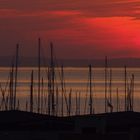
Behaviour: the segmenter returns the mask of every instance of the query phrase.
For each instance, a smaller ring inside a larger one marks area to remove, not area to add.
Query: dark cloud
[[[130,16],[134,17],[138,15],[134,12],[140,10],[140,1],[138,1],[132,0],[134,1],[123,0],[117,1],[119,0],[85,0],[61,0],[29,0],[31,1],[23,0],[11,0],[13,1],[7,0],[1,0],[0,3],[0,9],[14,9],[20,11],[28,11],[32,12],[41,11],[59,11],[65,10],[63,11],[70,10],[77,10],[81,11],[82,14],[86,16],[104,17],[119,16]]]
[[[95,0],[94,1],[90,0],[84,1],[85,0],[81,0],[79,1],[75,1],[77,2],[71,1],[66,1],[68,2],[63,1],[63,3],[59,2],[54,4],[52,1],[49,3],[48,10],[80,10],[83,15],[83,16],[100,17],[110,17],[119,16],[123,17],[125,16],[136,17],[137,15],[136,11],[140,10],[140,2],[136,1],[130,1],[132,2],[125,0],[125,1],[123,0],[119,2],[118,0],[97,0],[99,1]]]

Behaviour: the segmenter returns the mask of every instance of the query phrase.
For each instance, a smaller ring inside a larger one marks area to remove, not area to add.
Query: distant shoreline
[[[125,65],[123,66],[110,66],[107,68],[123,68],[125,66],[128,68],[140,68],[140,66],[129,66]],[[71,66],[65,65],[67,66],[63,65],[64,68],[87,68],[88,66],[89,65],[85,66],[73,66],[69,65]],[[39,66],[35,65],[21,65],[17,67],[23,68],[21,67],[28,68],[36,68]],[[0,65],[0,68],[9,68],[12,66],[8,65]],[[93,68],[104,68],[104,66],[98,66],[92,65]],[[59,66],[55,66],[55,68],[60,67],[62,66],[60,64]],[[42,66],[44,65],[40,66],[43,68],[44,67],[48,67],[46,66]]]
[[[104,67],[105,63],[105,60],[103,59],[57,59],[55,63],[55,66],[61,66],[63,65],[65,67],[88,67],[89,64],[93,66],[94,67]],[[112,59],[108,59],[108,67],[125,67],[123,66],[139,68],[140,66],[140,58],[114,58]],[[37,57],[19,57],[19,66],[22,67],[37,67],[38,61]],[[11,58],[13,57],[0,57],[0,67],[10,67],[12,65],[12,61]],[[43,59],[41,59],[41,67],[49,65],[50,60],[47,58]]]

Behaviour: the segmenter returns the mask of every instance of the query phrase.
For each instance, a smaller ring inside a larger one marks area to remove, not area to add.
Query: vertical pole
[[[64,106],[63,108],[64,104],[63,106],[64,100],[63,102],[64,96],[64,73],[63,66],[61,66],[61,78],[62,76],[61,85],[62,89],[61,93],[62,91],[61,100],[61,116],[63,116],[63,110]]]
[[[38,113],[40,113],[40,53],[41,45],[41,41],[39,37],[38,42],[38,106],[37,104],[38,108]]]
[[[124,74],[125,78],[124,76],[125,84],[125,111],[127,111],[127,70],[125,65],[124,70]]]
[[[110,69],[110,103],[112,106],[112,69]],[[110,106],[110,112],[112,112],[112,108]]]
[[[5,107],[6,112],[8,109],[8,96],[6,96]]]
[[[18,99],[18,102],[17,109],[20,110],[20,101]]]
[[[132,78],[131,87],[131,111],[133,111],[134,107],[133,109],[134,105],[134,74],[132,74]]]
[[[26,112],[28,112],[28,101],[26,101]]]
[[[14,99],[14,111],[16,109],[16,105],[17,91],[17,81],[18,67],[18,58],[19,48],[19,44],[17,44],[16,51],[16,63],[15,67],[16,65],[15,72],[15,86]]]
[[[45,100],[44,98],[44,110],[45,108],[44,113],[47,114],[48,112],[47,102],[48,100],[48,93],[46,91],[44,94],[45,98],[44,96]]]
[[[13,110],[13,99],[14,101],[13,94],[13,76],[14,70],[14,66],[12,64],[12,69],[10,73],[10,102],[9,100],[10,106],[10,110]]]
[[[33,112],[33,78],[34,74],[32,70],[31,75],[31,80],[30,93],[30,112]]]
[[[58,115],[59,107],[59,90],[57,86],[56,91],[56,117]]]
[[[52,115],[55,115],[55,106],[54,99],[55,101],[54,97],[55,99],[54,94],[54,63],[53,50],[53,44],[52,43],[50,44],[51,50],[51,89],[52,103]]]
[[[68,116],[72,115],[71,114],[71,97],[72,89],[70,89],[69,98],[69,105]]]
[[[93,112],[93,106],[92,93],[92,68],[90,64],[89,66],[89,71],[90,85],[90,99],[89,103],[90,111],[90,116]]]
[[[119,98],[118,91],[118,87],[116,93],[117,91],[117,112],[119,112]]]
[[[12,87],[11,89],[12,81],[12,72],[10,70],[10,77],[9,90],[10,95],[9,98],[9,110],[12,110],[12,92],[11,91]]]
[[[77,90],[76,92],[76,111],[75,112],[77,116],[78,114],[78,105],[77,94]]]
[[[133,88],[132,93],[132,112],[134,109],[134,87],[135,83],[134,85],[135,77],[133,73],[132,77],[133,81],[132,88]]]
[[[107,55],[105,58],[105,113],[107,113]]]
[[[81,104],[81,95],[80,97],[81,93],[79,91],[79,105],[78,109],[79,107],[79,111],[78,115],[80,115],[81,111],[80,112],[81,108],[80,106]]]
[[[50,68],[48,66],[48,115],[51,115],[51,87],[50,74]]]
[[[41,113],[43,113],[43,107],[44,103],[43,99],[44,95],[44,81],[42,76],[41,89]]]

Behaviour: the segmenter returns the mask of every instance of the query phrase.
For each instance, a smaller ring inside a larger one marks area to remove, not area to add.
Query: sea
[[[90,84],[89,67],[64,67],[63,80],[64,86],[63,97],[63,101],[64,113],[66,116],[68,111],[67,109],[67,105],[70,105],[70,115],[74,115],[78,113],[80,115],[84,114],[88,114],[90,109],[90,89],[92,95],[93,113],[105,113],[105,68],[92,67],[91,82],[91,89]],[[38,67],[19,67],[17,74],[17,109],[26,111],[30,111],[30,103],[31,81],[31,72],[34,71],[33,86],[33,111],[37,113],[37,107],[38,99],[37,101],[38,93]],[[111,104],[113,108],[113,112],[120,111],[124,111],[125,107],[125,68],[114,68],[109,69],[108,67],[107,74],[107,99],[110,100],[110,95],[112,100]],[[127,68],[127,76],[126,80],[127,88],[127,93],[131,91],[133,94],[133,110],[139,113],[140,109],[140,68]],[[11,67],[0,67],[0,109],[3,110],[5,109],[5,103],[3,103],[3,99],[8,100],[10,92],[9,83],[10,85],[10,75]],[[41,67],[40,82],[40,98],[42,113],[46,115],[48,108],[48,68]],[[55,83],[54,89],[55,95],[55,108],[57,108],[57,115],[61,115],[62,107],[62,77],[61,68],[57,67],[55,70],[55,79],[54,83]],[[111,111],[110,110],[109,106],[107,106],[107,112]],[[112,71],[112,78],[110,78],[110,71]],[[132,77],[134,74],[134,80]],[[77,104],[78,101],[78,105]],[[78,110],[77,109],[78,106]]]

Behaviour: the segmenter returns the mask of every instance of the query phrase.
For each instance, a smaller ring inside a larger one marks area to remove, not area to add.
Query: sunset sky
[[[0,55],[5,56],[12,55],[14,52],[16,43],[19,42],[21,49],[21,54],[25,56],[35,55],[37,52],[37,38],[41,36],[43,50],[47,51],[49,49],[46,49],[51,41],[54,43],[54,46],[57,57],[62,58],[70,59],[74,58],[78,59],[83,58],[91,59],[96,58],[104,58],[105,54],[112,58],[121,57],[140,57],[140,0],[0,0],[0,44],[1,48]]]

